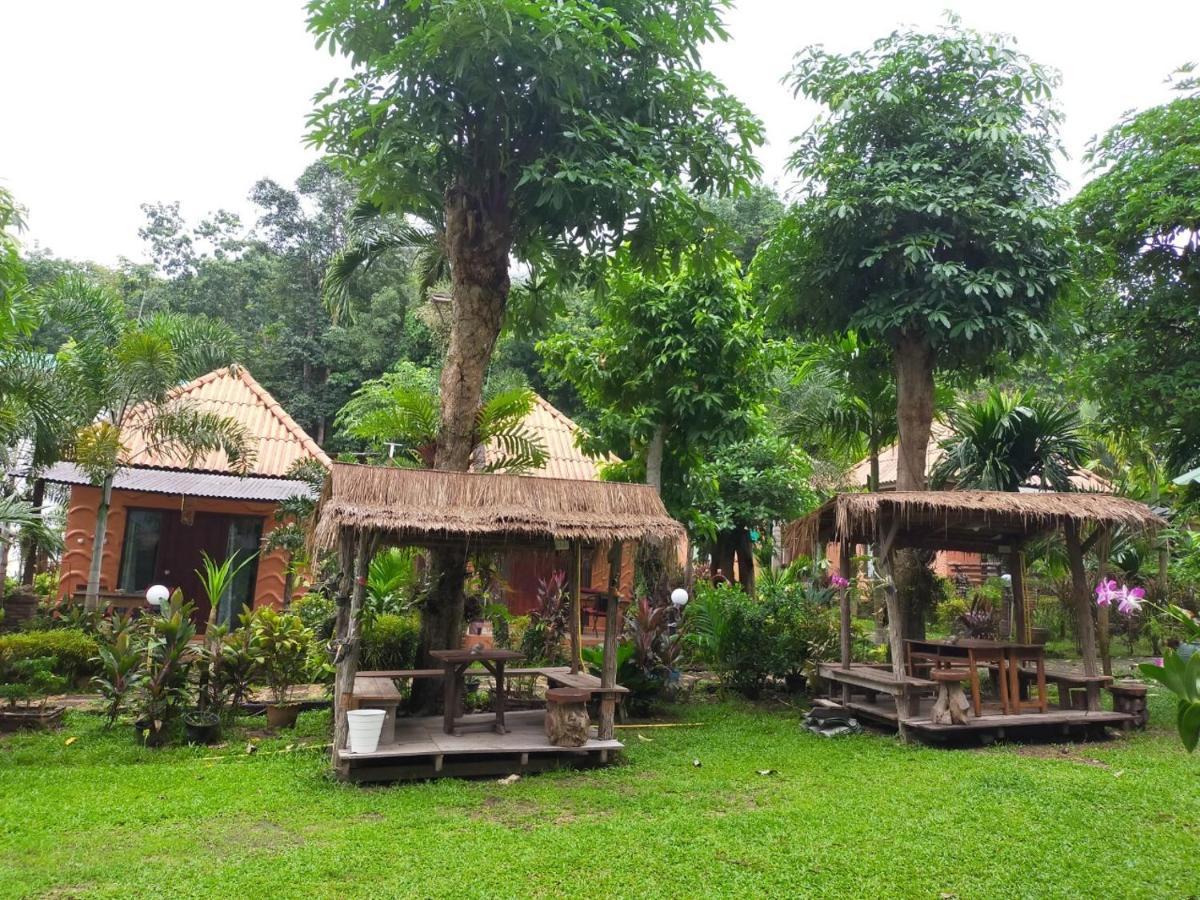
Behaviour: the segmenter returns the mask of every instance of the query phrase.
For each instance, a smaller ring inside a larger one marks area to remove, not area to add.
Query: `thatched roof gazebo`
[[[850,547],[867,544],[874,548],[879,573],[884,575],[893,671],[897,678],[903,677],[903,642],[898,605],[892,577],[891,555],[898,549],[956,550],[997,554],[1009,557],[1016,614],[1016,632],[1028,642],[1025,618],[1023,548],[1031,540],[1060,530],[1065,540],[1072,578],[1074,600],[1079,623],[1092,623],[1092,597],[1084,566],[1084,555],[1102,538],[1117,528],[1151,533],[1167,524],[1145,504],[1108,494],[1080,493],[1020,493],[973,491],[840,493],[806,516],[788,524],[783,531],[785,551],[791,558],[801,554],[817,555],[823,545],[832,542],[840,544],[843,574],[849,578]],[[1085,673],[1096,677],[1098,670],[1094,628],[1080,626]],[[841,660],[843,668],[850,665],[850,621],[848,601],[843,597]]]
[[[673,546],[685,537],[684,527],[669,516],[657,492],[648,485],[344,464],[333,464],[317,507],[311,543],[314,552],[338,551],[342,575],[339,597],[334,757],[345,742],[345,711],[358,669],[360,616],[369,561],[384,546],[413,546],[468,554],[518,548],[571,548],[574,572],[569,573],[570,601],[571,675],[580,674],[580,563],[582,546],[640,541]],[[598,689],[605,691],[599,726],[600,739],[612,740],[615,707],[617,598],[611,591],[605,616],[604,665]]]

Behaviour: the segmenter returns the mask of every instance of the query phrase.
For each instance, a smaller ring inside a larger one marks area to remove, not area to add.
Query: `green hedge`
[[[419,616],[384,613],[375,617],[373,622],[363,630],[362,650],[360,668],[367,670],[388,670],[413,668],[415,664],[420,632]]]
[[[19,632],[0,637],[0,664],[14,660],[45,657],[56,658],[55,673],[67,679],[72,685],[95,673],[95,665],[92,661],[99,653],[99,646],[95,639],[81,631],[72,629],[56,629],[52,630]]]

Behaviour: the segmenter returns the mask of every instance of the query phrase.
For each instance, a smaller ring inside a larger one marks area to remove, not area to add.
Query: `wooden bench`
[[[914,717],[918,715],[920,699],[936,690],[937,684],[932,680],[908,676],[897,677],[889,666],[879,666],[864,664],[853,664],[847,669],[839,663],[819,663],[818,676],[822,679],[843,685],[844,699],[848,699],[849,692],[855,689],[863,691],[870,702],[874,702],[878,694],[886,694],[896,698],[899,709],[903,709],[905,716]]]
[[[1114,681],[1111,676],[1100,675],[1091,677],[1073,673],[1055,671],[1047,668],[1044,676],[1047,683],[1055,684],[1058,688],[1059,706],[1063,710],[1082,709],[1095,712],[1101,709],[1100,700],[1101,689],[1109,686]],[[1026,691],[1030,683],[1036,683],[1037,671],[1023,667],[1019,670],[1022,692]]]

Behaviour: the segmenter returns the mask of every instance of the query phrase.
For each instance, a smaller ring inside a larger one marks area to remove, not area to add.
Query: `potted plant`
[[[255,611],[251,624],[254,634],[256,660],[273,698],[266,708],[269,725],[275,728],[294,727],[301,705],[291,699],[292,688],[304,679],[310,634],[297,615],[278,612],[268,607]]]
[[[6,700],[6,705],[0,709],[0,731],[9,732],[24,728],[44,728],[55,727],[60,721],[65,708],[60,705],[48,705],[48,695],[61,691],[66,687],[66,680],[54,674],[55,659],[51,657],[38,657],[11,661],[7,665],[0,687],[0,699]]]
[[[105,712],[107,720],[106,727],[111,727],[145,678],[145,628],[139,624],[146,620],[133,621],[128,616],[117,616],[100,632],[102,641],[97,660],[101,672],[92,678],[92,683],[106,700]]]

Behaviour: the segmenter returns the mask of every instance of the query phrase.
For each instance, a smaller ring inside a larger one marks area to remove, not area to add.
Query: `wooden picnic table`
[[[494,677],[495,683],[493,695],[494,720],[487,724],[499,734],[507,734],[504,718],[507,695],[507,687],[504,670],[506,662],[525,658],[522,653],[500,649],[480,649],[476,650],[440,650],[430,651],[429,655],[442,664],[445,706],[443,729],[446,734],[461,734],[462,723],[457,717],[458,708],[464,693],[464,676],[467,669],[477,662]]]
[[[910,639],[906,641],[907,668],[910,674],[915,674],[914,664],[918,666],[928,665],[933,669],[949,669],[966,661],[974,715],[980,717],[982,709],[978,669],[979,663],[997,668],[997,688],[1002,714],[1018,714],[1027,708],[1035,708],[1044,713],[1047,709],[1046,677],[1044,659],[1044,649],[1041,645],[973,638],[954,639]],[[1022,665],[1027,662],[1035,663],[1038,694],[1037,700],[1022,700],[1020,690]]]

